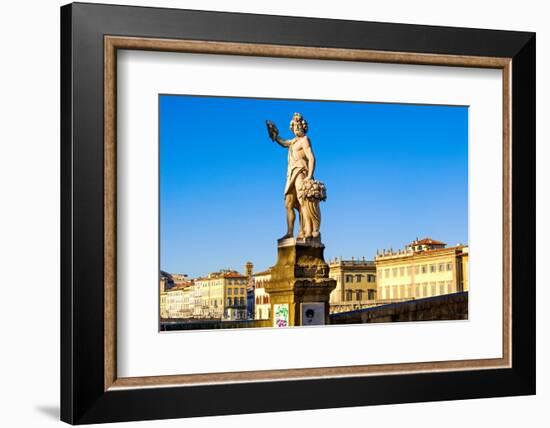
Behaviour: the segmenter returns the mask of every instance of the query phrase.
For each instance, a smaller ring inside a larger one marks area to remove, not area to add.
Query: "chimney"
[[[253,274],[253,266],[254,266],[252,262],[248,261],[245,265],[245,275],[249,278],[251,278]]]

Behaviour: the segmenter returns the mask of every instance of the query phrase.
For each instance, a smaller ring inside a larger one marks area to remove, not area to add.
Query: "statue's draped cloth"
[[[295,159],[293,156],[293,152],[290,147],[288,150],[288,161],[287,178],[286,182],[284,196],[292,192],[296,178],[301,173],[307,175],[308,171],[307,159]],[[297,197],[298,195],[298,191],[296,191]]]

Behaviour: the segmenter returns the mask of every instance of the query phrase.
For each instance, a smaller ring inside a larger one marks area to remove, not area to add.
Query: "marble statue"
[[[294,133],[294,138],[287,140],[280,137],[278,129],[272,121],[266,121],[269,137],[283,147],[288,149],[288,165],[286,183],[284,192],[287,223],[287,232],[280,240],[294,237],[295,209],[299,215],[299,226],[298,239],[320,239],[320,232],[321,214],[319,205],[320,201],[326,200],[326,190],[324,184],[314,179],[316,161],[310,140],[306,134],[308,130],[308,125],[301,113],[294,113],[290,125],[290,130]]]

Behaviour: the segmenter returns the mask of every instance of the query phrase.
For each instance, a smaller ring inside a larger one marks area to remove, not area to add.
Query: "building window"
[[[452,271],[452,263],[447,263],[447,271]]]
[[[399,272],[400,276],[404,276],[405,272],[405,268],[404,267],[400,267],[399,270]]]
[[[244,300],[244,297],[240,297],[239,302],[239,303],[242,307],[245,303]]]
[[[374,283],[375,281],[375,277],[376,279],[375,275],[368,275],[367,277],[367,281],[370,283]]]
[[[361,301],[362,299],[362,290],[357,290],[356,293],[356,299],[357,301]]]
[[[227,304],[228,306],[232,306],[232,298],[229,297],[227,300]]]
[[[227,294],[230,295],[232,295],[232,288],[228,288],[227,290]]]
[[[435,273],[436,271],[436,266],[437,265],[433,264],[431,265],[430,266],[430,273]]]
[[[243,294],[244,294],[244,288],[240,288],[240,293]]]
[[[441,263],[438,268],[439,272],[443,272],[445,269],[445,267],[443,263]]]
[[[356,274],[356,282],[361,282],[362,280],[362,275],[358,274],[357,276]]]
[[[387,269],[389,268],[385,269],[385,277],[388,278],[389,278],[389,269]]]
[[[416,265],[414,267],[414,273],[415,275],[419,274],[419,267],[420,266]]]
[[[346,290],[345,299],[347,301],[351,301],[352,299],[352,291],[350,290]]]
[[[353,282],[353,276],[351,275],[346,275],[345,278],[345,282],[348,283]]]
[[[427,265],[422,265],[421,268],[421,272],[422,274],[426,274],[427,272]]]

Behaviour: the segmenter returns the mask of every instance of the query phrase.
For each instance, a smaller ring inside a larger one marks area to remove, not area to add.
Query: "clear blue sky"
[[[236,98],[160,95],[160,247],[161,269],[171,272],[186,273],[194,277],[224,268],[242,269],[248,259],[255,264],[255,271],[264,270],[276,262],[276,240],[286,232],[283,194],[287,167],[287,150],[268,139],[265,120],[270,119],[276,123],[283,138],[291,138],[288,124],[294,112],[301,112],[309,123],[309,135],[317,161],[315,178],[326,183],[328,199],[321,205],[322,215],[321,231],[327,259],[337,256],[373,259],[377,248],[400,248],[417,237],[429,236],[452,245],[467,242],[468,168],[468,107]]]

